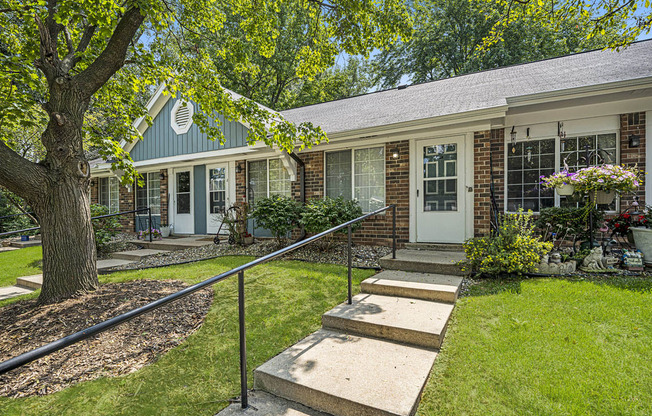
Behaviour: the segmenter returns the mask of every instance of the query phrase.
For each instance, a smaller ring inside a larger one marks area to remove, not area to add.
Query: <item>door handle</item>
[[[416,192],[416,196],[419,197],[419,189],[417,189]]]

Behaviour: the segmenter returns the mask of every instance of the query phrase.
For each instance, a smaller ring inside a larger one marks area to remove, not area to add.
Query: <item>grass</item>
[[[0,415],[41,415],[45,414],[68,415],[213,415],[228,405],[228,399],[239,395],[238,321],[237,314],[237,277],[214,285],[215,293],[213,304],[202,327],[182,344],[161,357],[157,362],[127,376],[101,379],[78,384],[52,395],[19,399],[0,398]],[[341,266],[288,261],[278,261],[259,266],[246,272],[246,302],[249,384],[253,384],[252,371],[258,366],[319,327],[321,314],[344,300],[346,296],[346,268]],[[178,279],[194,283],[244,263],[253,258],[240,256],[222,258],[184,265],[149,270],[122,272],[99,277],[102,282],[119,282],[137,279]],[[372,275],[374,271],[354,269],[353,278],[357,292],[360,281]]]
[[[652,279],[636,277],[605,277],[593,280],[572,279],[488,280],[471,288],[471,296],[459,300],[442,350],[436,361],[418,411],[419,415],[449,414],[466,415],[652,415],[652,298]]]
[[[0,287],[5,286],[10,286],[15,285],[17,277],[27,276],[42,273],[42,249],[39,245],[35,247],[30,247],[12,251],[0,252]]]

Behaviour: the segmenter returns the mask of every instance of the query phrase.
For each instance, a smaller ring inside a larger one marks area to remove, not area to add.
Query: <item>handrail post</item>
[[[153,228],[152,222],[151,207],[149,207],[147,208],[148,212],[149,238],[149,239],[150,244],[153,240],[152,232]]]
[[[245,311],[244,277],[244,269],[238,273],[238,297],[239,319],[240,364],[241,388],[241,405],[242,409],[246,409],[248,405],[247,376],[246,342]]]
[[[348,242],[347,246],[348,258],[348,304],[351,305],[352,303],[352,228],[349,224],[347,228],[348,236]]]
[[[396,204],[392,204],[392,219],[393,223],[392,230],[392,241],[393,239],[392,248],[392,259],[396,259]]]

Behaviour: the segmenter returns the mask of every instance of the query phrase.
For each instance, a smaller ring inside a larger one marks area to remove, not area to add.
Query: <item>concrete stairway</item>
[[[147,249],[175,251],[215,244],[213,242],[213,236],[208,236],[168,238],[161,240],[155,240],[152,242],[139,240],[137,244],[142,246]]]
[[[118,259],[136,262],[146,258],[154,256],[158,254],[165,253],[169,252],[169,250],[163,250],[149,249],[145,249],[116,252],[111,255],[114,259]]]
[[[396,251],[396,259],[392,259],[391,254],[380,259],[379,263],[385,269],[451,275],[464,275],[462,268],[458,263],[466,258],[464,253],[457,251],[442,251],[404,249]]]
[[[264,406],[273,399],[274,410],[264,414],[293,415],[316,414],[296,410],[296,403],[326,414],[339,416],[378,415],[406,416],[414,414],[418,406],[420,396],[440,347],[462,280],[460,276],[402,272],[392,270],[382,272],[362,282],[362,293],[354,297],[352,306],[344,303],[322,315],[322,328],[281,353],[256,369],[254,373],[255,395],[261,390],[275,395],[258,397],[256,406]],[[235,403],[219,415],[251,414],[251,408],[243,412]]]

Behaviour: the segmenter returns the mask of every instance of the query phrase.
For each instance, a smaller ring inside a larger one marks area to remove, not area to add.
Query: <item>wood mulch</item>
[[[154,361],[165,352],[178,345],[201,325],[213,299],[213,289],[204,289],[102,333],[0,376],[0,396],[19,397],[50,394],[82,381],[131,373]],[[122,283],[103,284],[97,291],[76,297],[57,304],[39,306],[35,300],[20,301],[0,308],[0,362],[8,359],[175,292],[188,286],[184,282],[173,280],[138,280]]]

